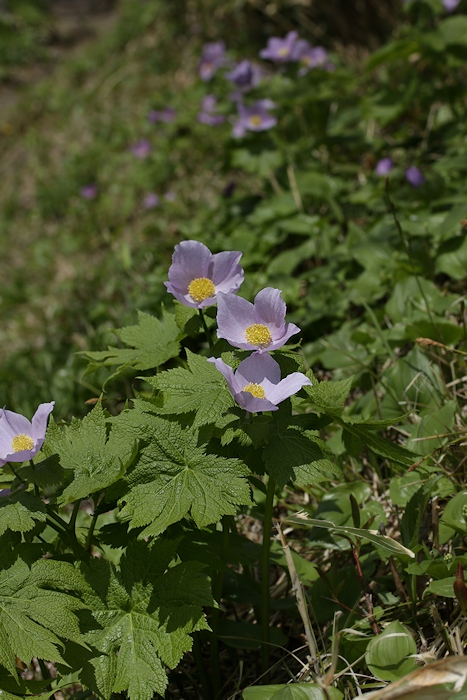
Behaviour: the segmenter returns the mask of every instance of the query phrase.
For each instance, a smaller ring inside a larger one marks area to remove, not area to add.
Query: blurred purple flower
[[[414,187],[419,187],[425,183],[425,178],[420,170],[415,166],[410,166],[405,172],[405,176],[407,181]]]
[[[263,99],[255,102],[252,106],[248,107],[240,103],[237,105],[239,117],[234,125],[233,132],[233,136],[237,138],[242,137],[246,131],[253,131],[257,132],[267,130],[273,127],[277,124],[277,119],[268,111],[276,106],[270,99]]]
[[[203,81],[210,81],[214,75],[221,66],[225,65],[226,61],[225,52],[225,44],[222,40],[215,42],[211,42],[204,45],[199,65],[199,75]]]
[[[34,458],[44,443],[48,417],[54,407],[54,402],[40,404],[33,417],[31,422],[23,416],[8,410],[0,409],[0,467],[9,461],[16,462],[23,462]]]
[[[276,37],[269,38],[268,43],[266,48],[261,50],[259,54],[261,58],[268,59],[275,62],[281,63],[293,60],[292,55],[298,35],[297,31],[290,31],[284,39]]]
[[[80,190],[80,195],[85,199],[90,200],[94,199],[97,195],[97,185],[95,184],[89,184],[85,186],[83,186]]]
[[[135,145],[131,147],[131,151],[136,158],[141,159],[145,159],[150,153],[152,149],[151,143],[147,139],[143,139],[138,141]]]
[[[322,46],[313,47],[307,40],[300,39],[295,42],[292,52],[291,60],[298,61],[302,66],[299,72],[299,75],[303,75],[312,69],[319,67],[330,69],[327,52]]]
[[[7,488],[0,490],[0,498],[7,497],[12,493],[11,489]]]
[[[233,369],[221,359],[209,358],[209,362],[213,363],[225,378],[236,403],[249,412],[273,411],[277,410],[277,404],[299,391],[303,386],[312,384],[311,380],[301,373],[295,372],[281,380],[280,365],[268,354],[252,353],[249,357],[242,361],[234,373]]]
[[[215,114],[215,110],[217,105],[217,98],[213,95],[209,94],[204,97],[202,101],[202,107],[199,113],[197,118],[199,122],[205,124],[209,126],[216,126],[221,124],[225,121],[225,117],[219,114]]]
[[[260,67],[246,59],[235,66],[234,69],[226,74],[226,78],[237,86],[240,90],[245,91],[259,84],[261,80],[262,74]]]
[[[446,11],[450,13],[454,12],[460,2],[460,0],[443,0],[443,6]]]
[[[227,297],[237,292],[244,279],[244,272],[239,263],[242,253],[233,251],[212,254],[206,246],[200,242],[193,240],[182,242],[175,247],[171,266],[168,273],[169,281],[164,283],[168,291],[172,294],[182,303],[190,307],[200,309],[215,304],[217,295],[221,292]]]
[[[175,201],[175,194],[173,191],[169,190],[164,194],[164,198],[168,201],[171,202]]]
[[[387,157],[380,159],[377,163],[375,168],[375,172],[377,175],[382,177],[388,175],[393,168],[393,163],[391,159]]]
[[[173,121],[176,115],[176,111],[172,108],[168,107],[161,110],[151,110],[148,115],[149,121],[153,123],[158,123],[160,122],[169,123]]]
[[[281,290],[269,287],[262,290],[257,294],[253,304],[240,297],[220,293],[218,297],[218,312],[217,316],[218,328],[217,334],[219,338],[224,338],[233,346],[246,350],[255,350],[259,352],[275,350],[283,346],[291,336],[299,332],[300,328],[293,324],[285,324],[286,305],[281,296]]]
[[[159,196],[155,193],[151,192],[146,195],[143,200],[143,205],[145,209],[152,209],[158,206],[160,202],[160,200]]]

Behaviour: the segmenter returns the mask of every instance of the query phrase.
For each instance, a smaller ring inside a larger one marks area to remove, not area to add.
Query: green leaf
[[[340,423],[343,427],[344,431],[357,438],[374,453],[380,456],[405,466],[410,466],[419,460],[419,456],[397,444],[390,441],[385,438],[375,434],[373,430],[366,425],[352,422],[348,423],[345,418],[340,419],[336,417],[336,421]]]
[[[0,499],[0,536],[9,529],[18,532],[26,532],[32,529],[37,522],[45,522],[46,518],[46,507],[40,498],[30,493],[21,491],[13,495]]]
[[[381,680],[394,681],[412,672],[416,667],[415,655],[417,654],[417,647],[415,641],[407,628],[396,620],[388,625],[383,632],[369,642],[365,656],[365,660],[372,674]]]
[[[83,598],[90,612],[85,639],[97,652],[96,656],[86,662],[83,671],[83,682],[101,697],[108,700],[114,692],[127,691],[130,700],[151,700],[156,693],[164,696],[167,680],[164,666],[174,668],[192,645],[191,632],[202,629],[208,629],[202,606],[213,604],[208,581],[201,573],[202,566],[196,562],[185,562],[168,568],[176,553],[176,542],[158,541],[151,546],[146,543],[131,543],[121,561],[119,570],[104,560],[91,560],[89,565],[81,565],[88,584],[83,593]]]
[[[433,495],[433,488],[440,476],[433,476],[421,486],[411,498],[407,505],[403,516],[400,525],[401,538],[405,545],[412,548],[418,543],[420,536],[420,531],[425,510],[429,500]]]
[[[85,497],[107,487],[119,479],[134,458],[136,449],[136,440],[126,432],[113,429],[107,438],[107,422],[100,400],[91,412],[82,420],[72,419],[71,425],[61,429],[51,420],[49,427],[46,444],[47,453],[58,452],[63,469],[72,471],[72,480],[58,500],[62,505]]]
[[[325,442],[308,431],[302,432],[296,427],[292,426],[276,430],[271,437],[263,453],[264,462],[270,474],[276,481],[280,489],[290,481],[299,485],[314,484],[341,476],[341,469],[329,459]]]
[[[106,351],[90,352],[86,351],[81,353],[85,358],[91,361],[92,365],[88,371],[93,371],[102,366],[116,366],[129,367],[139,370],[144,370],[159,367],[170,359],[179,355],[180,349],[178,338],[180,331],[173,314],[163,310],[162,321],[148,314],[138,311],[138,325],[125,327],[114,331],[123,343],[133,349],[122,349],[111,347]]]
[[[160,413],[171,414],[177,414],[195,411],[196,415],[193,425],[195,428],[210,423],[215,423],[222,414],[235,404],[233,398],[222,375],[213,364],[209,363],[206,358],[195,354],[187,349],[188,370],[180,368],[172,369],[161,373],[154,377],[145,379],[152,386],[165,393],[165,401],[163,407],[156,410]]]
[[[457,15],[454,17],[450,17],[440,22],[438,29],[445,42],[446,45],[456,45],[460,44],[467,45],[467,17],[461,15]]]
[[[316,383],[311,386],[304,387],[309,397],[316,406],[327,413],[340,415],[343,410],[343,406],[346,399],[350,392],[353,381],[353,377],[346,378],[348,379],[333,382],[329,381]]]
[[[377,531],[346,526],[336,525],[329,521],[314,518],[310,518],[304,513],[298,513],[297,515],[288,517],[287,521],[295,524],[301,527],[319,527],[335,531],[344,535],[366,539],[384,550],[396,555],[403,555],[415,558],[414,552],[399,543],[388,536],[379,534]]]
[[[11,567],[0,572],[0,664],[16,677],[15,656],[28,663],[33,656],[49,661],[60,662],[62,658],[59,648],[64,646],[61,637],[83,644],[79,629],[78,620],[73,611],[83,607],[76,597],[69,595],[68,591],[79,591],[82,584],[72,565],[65,562],[49,560],[41,560],[32,565],[31,569],[19,558]]]
[[[255,686],[245,689],[242,695],[244,700],[323,700],[327,697],[331,700],[341,700],[343,694],[337,689],[330,687],[327,688],[327,695],[316,683],[295,683],[293,684],[279,684],[260,686]]]
[[[250,503],[249,486],[245,478],[250,471],[239,459],[228,459],[205,453],[204,447],[197,447],[198,433],[190,429],[184,429],[177,423],[148,415],[147,428],[151,443],[141,450],[139,461],[127,479],[132,490],[120,500],[125,504],[119,517],[131,523],[131,528],[147,526],[139,537],[160,534],[171,524],[179,521],[190,514],[199,528],[216,522],[224,515],[235,515],[239,505]]]

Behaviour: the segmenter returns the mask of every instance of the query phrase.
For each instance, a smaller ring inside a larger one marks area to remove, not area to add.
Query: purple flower
[[[143,201],[143,205],[145,209],[152,209],[158,206],[160,202],[159,196],[155,193],[149,193],[144,197]]]
[[[147,139],[142,139],[135,144],[131,149],[134,156],[140,159],[146,158],[150,153],[152,149],[151,143]]]
[[[298,391],[304,386],[312,384],[311,380],[301,373],[295,372],[281,380],[279,364],[268,354],[253,353],[241,362],[236,372],[221,359],[209,358],[209,362],[213,363],[225,378],[236,403],[249,412],[273,411],[278,410],[276,405]]]
[[[419,169],[415,166],[410,166],[405,172],[405,176],[407,181],[414,187],[419,187],[425,183],[425,178]]]
[[[247,90],[258,85],[261,79],[262,71],[257,65],[246,59],[236,65],[234,69],[226,74],[226,78],[242,90]]]
[[[217,98],[213,95],[209,94],[204,97],[202,101],[202,108],[197,117],[198,121],[209,126],[216,126],[221,124],[225,121],[225,117],[222,115],[214,113],[217,105]]]
[[[292,60],[292,55],[298,34],[296,31],[290,31],[284,39],[273,37],[268,40],[267,48],[260,51],[260,58],[268,59],[275,62],[282,63]]]
[[[80,195],[85,199],[90,200],[94,199],[97,195],[97,185],[95,184],[89,184],[85,186],[83,186],[80,190]]]
[[[169,190],[164,194],[164,198],[169,202],[174,202],[175,200],[175,194],[173,191]]]
[[[23,416],[8,410],[0,409],[0,467],[9,461],[16,462],[23,462],[34,458],[44,443],[47,426],[47,419],[54,406],[54,402],[40,404],[33,417],[31,422]]]
[[[169,123],[173,121],[176,115],[176,111],[172,108],[168,107],[161,110],[151,110],[148,115],[149,121],[153,123],[158,123],[160,122]]]
[[[308,41],[299,38],[294,44],[291,56],[291,60],[298,61],[302,66],[299,72],[300,75],[303,75],[312,69],[319,67],[328,67],[328,55],[326,50],[322,46],[312,47]]]
[[[221,66],[225,64],[226,60],[225,55],[225,44],[222,40],[215,42],[211,42],[204,45],[202,54],[199,65],[199,74],[202,80],[207,81],[211,80],[214,75]]]
[[[450,13],[455,11],[455,10],[460,2],[460,0],[443,0],[443,6],[446,11]]]
[[[277,349],[283,346],[291,336],[299,332],[300,328],[293,324],[285,324],[286,305],[281,296],[281,290],[269,287],[260,291],[256,296],[253,304],[242,298],[232,295],[218,294],[218,312],[217,316],[218,328],[217,334],[219,338],[224,338],[232,345],[241,349],[258,351],[260,353]]]
[[[268,112],[276,106],[270,99],[263,99],[255,102],[252,106],[248,107],[242,104],[238,104],[238,119],[234,125],[233,132],[233,136],[237,138],[243,136],[246,131],[253,131],[257,132],[267,130],[273,127],[277,124],[277,119]]]
[[[375,173],[380,176],[383,177],[389,174],[389,173],[393,168],[393,164],[391,159],[387,157],[380,159],[376,165],[375,169]]]
[[[172,294],[182,303],[190,307],[200,309],[215,304],[217,295],[221,292],[227,297],[237,292],[243,281],[244,271],[238,263],[242,254],[234,251],[212,254],[206,246],[200,242],[193,240],[180,242],[175,248],[171,266],[168,273],[169,281],[164,283],[168,291]]]

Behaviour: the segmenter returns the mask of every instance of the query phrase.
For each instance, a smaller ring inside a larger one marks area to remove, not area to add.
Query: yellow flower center
[[[261,125],[262,121],[262,117],[258,115],[253,115],[249,117],[249,123],[253,126],[257,126]]]
[[[34,446],[34,440],[29,436],[25,434],[21,434],[16,436],[12,440],[11,446],[14,452],[20,452],[26,450],[31,450]]]
[[[290,52],[290,48],[286,46],[282,47],[278,50],[278,55],[282,57],[283,57],[287,56]]]
[[[263,387],[259,384],[255,383],[250,383],[244,387],[243,391],[251,393],[255,398],[265,398],[265,391]]]
[[[207,278],[196,278],[192,280],[188,286],[188,292],[191,297],[195,301],[199,303],[210,297],[215,296],[215,286],[211,279]]]
[[[272,338],[269,328],[263,324],[252,324],[246,328],[245,332],[245,336],[248,343],[259,347],[264,348],[271,344]]]

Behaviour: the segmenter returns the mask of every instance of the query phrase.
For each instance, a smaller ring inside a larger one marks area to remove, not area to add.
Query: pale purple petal
[[[425,183],[425,178],[419,168],[415,166],[410,166],[405,172],[405,176],[407,181],[414,187],[418,187]]]
[[[265,398],[256,398],[249,392],[243,391],[234,396],[236,402],[247,411],[253,413],[267,411],[274,411],[279,410],[277,406]]]
[[[209,266],[212,260],[212,255],[208,248],[201,242],[191,241],[184,241],[175,246],[171,265],[168,274],[170,284],[181,293],[186,293],[188,286],[193,279],[207,277],[209,276]]]
[[[271,355],[267,353],[261,354],[255,352],[241,362],[237,370],[237,375],[244,380],[244,386],[251,382],[252,383],[262,384],[265,379],[274,385],[280,382],[281,373],[279,364],[273,359]]]
[[[283,335],[277,338],[273,339],[273,342],[265,349],[269,352],[281,348],[290,338],[290,337],[300,332],[301,329],[294,324],[290,323],[285,325],[285,329]],[[262,350],[258,350],[261,352]]]
[[[443,0],[443,5],[444,9],[448,12],[454,12],[458,5],[460,1],[461,0]]]
[[[249,326],[255,323],[254,309],[253,304],[242,298],[231,294],[220,293],[218,296],[218,308],[217,319],[218,327],[217,334],[219,338],[223,338],[233,345],[243,349],[253,349],[252,345],[246,342],[245,335],[245,329]]]
[[[269,38],[266,49],[260,51],[260,57],[281,63],[292,60],[292,55],[294,47],[298,34],[296,31],[290,31],[284,39],[276,37]]]
[[[281,296],[281,290],[269,287],[260,291],[256,296],[254,302],[255,322],[267,325],[270,330],[274,340],[282,336],[285,330],[285,323],[286,305]]]
[[[53,400],[52,402],[40,404],[35,413],[32,419],[32,431],[31,436],[36,442],[36,446],[39,450],[44,441],[47,429],[47,424],[48,418],[54,407],[55,403]]]
[[[269,387],[265,387],[266,395],[268,399],[275,404],[277,404],[299,391],[303,386],[312,384],[311,380],[301,373],[296,372],[287,376],[274,386]]]
[[[30,421],[22,415],[5,409],[0,409],[0,454],[11,448],[11,442],[14,437],[21,434],[32,435],[32,426]]]
[[[235,376],[233,369],[228,365],[220,358],[216,358],[210,357],[207,361],[215,365],[217,369],[221,372],[226,380],[230,390],[233,395],[234,395],[243,388],[243,386],[240,388]]]
[[[219,253],[213,255],[210,271],[210,276],[216,288],[216,293],[223,292],[228,293],[232,293],[237,291],[242,283],[244,278],[244,272],[242,267],[238,264],[241,257],[242,253],[234,251],[228,251]]]

